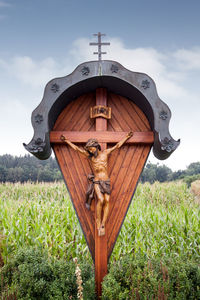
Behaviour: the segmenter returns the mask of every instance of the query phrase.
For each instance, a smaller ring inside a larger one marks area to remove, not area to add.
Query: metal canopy
[[[43,98],[40,104],[32,113],[32,125],[34,129],[34,135],[29,144],[23,144],[28,151],[40,159],[47,159],[51,155],[50,134],[57,118],[63,109],[72,101],[81,95],[95,90],[99,87],[107,88],[108,91],[126,97],[132,101],[144,112],[148,119],[154,134],[153,154],[159,159],[163,160],[169,157],[178,146],[181,140],[175,141],[169,133],[169,123],[171,116],[170,108],[159,98],[154,81],[147,75],[143,73],[133,72],[125,68],[117,62],[107,60],[93,61],[82,63],[70,74],[64,77],[53,79],[46,85]]]

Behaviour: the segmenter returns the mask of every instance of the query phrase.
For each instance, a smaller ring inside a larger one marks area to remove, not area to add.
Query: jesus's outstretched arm
[[[68,144],[71,148],[87,157],[89,156],[89,153],[85,150],[77,146],[68,140],[66,139],[64,135],[61,135],[60,139],[64,142]]]
[[[116,149],[120,148],[129,138],[133,136],[133,132],[131,130],[124,138],[113,147],[108,149],[104,150],[107,154],[109,154]]]

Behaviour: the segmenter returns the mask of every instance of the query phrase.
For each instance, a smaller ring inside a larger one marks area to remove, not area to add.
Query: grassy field
[[[80,258],[91,260],[90,254],[65,186],[63,183],[43,184],[0,184],[0,220],[1,252],[5,263],[14,251],[19,248],[26,245],[32,245],[41,246],[48,250],[49,255],[56,257],[62,257],[69,259],[76,256]],[[111,257],[111,262],[118,259],[126,253],[135,253],[142,252],[148,257],[174,257],[182,255],[187,258],[200,259],[200,217],[199,204],[195,203],[193,196],[190,191],[183,182],[174,183],[139,184]]]

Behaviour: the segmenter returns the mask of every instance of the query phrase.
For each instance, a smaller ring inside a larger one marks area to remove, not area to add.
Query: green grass
[[[82,259],[87,259],[91,260],[90,254],[65,186],[63,183],[40,184],[0,184],[0,234],[2,235],[1,248],[2,255],[5,262],[19,247],[32,245],[41,246],[47,250],[50,256],[59,257],[69,259],[76,256]],[[123,255],[129,253],[142,253],[148,257],[170,257],[183,256],[197,260],[200,258],[200,216],[199,205],[195,203],[194,199],[185,183],[156,183],[152,185],[148,184],[143,185],[139,184],[111,257],[111,262],[117,260]]]

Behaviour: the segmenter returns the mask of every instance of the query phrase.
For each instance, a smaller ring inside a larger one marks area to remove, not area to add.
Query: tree
[[[156,173],[156,179],[157,181],[162,182],[169,181],[170,179],[171,174],[172,176],[172,170],[166,166],[164,165],[162,166],[157,166]]]
[[[195,175],[200,174],[200,162],[196,162],[192,163],[188,166],[186,171],[187,175],[192,176],[190,175]]]
[[[144,169],[141,175],[141,181],[144,182],[150,182],[151,184],[156,181],[156,170],[157,166],[156,164],[148,163]]]
[[[6,182],[7,174],[7,170],[4,166],[0,165],[0,182]]]

